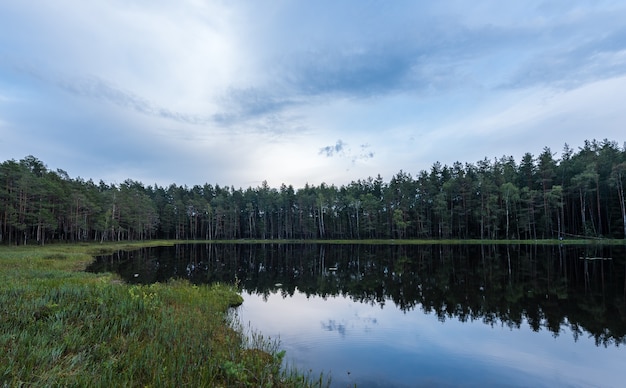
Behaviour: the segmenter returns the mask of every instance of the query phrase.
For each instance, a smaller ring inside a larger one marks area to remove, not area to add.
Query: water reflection
[[[549,330],[556,338],[566,326],[576,340],[583,335],[591,335],[599,346],[626,344],[626,273],[624,246],[460,245],[404,246],[400,245],[228,244],[190,244],[171,247],[149,248],[102,257],[90,268],[94,271],[106,270],[119,272],[128,282],[150,283],[176,277],[187,278],[196,283],[239,282],[248,293],[261,295],[265,299],[275,292],[284,297],[292,296],[298,291],[309,297],[344,296],[354,301],[382,307],[391,302],[404,312],[418,308],[442,322],[454,318],[460,322],[479,321],[491,326],[502,325],[514,329],[527,324],[534,331]],[[321,324],[328,330],[346,333],[342,322],[328,321]]]
[[[521,387],[587,386],[620,387],[626,377],[623,369],[624,349],[613,346],[606,348],[596,346],[591,338],[583,337],[575,343],[568,329],[564,328],[561,336],[555,339],[549,331],[532,332],[526,323],[514,330],[502,325],[488,326],[479,321],[461,322],[453,318],[441,323],[433,314],[424,314],[418,310],[408,312],[400,310],[392,303],[385,306],[358,303],[345,296],[309,297],[297,291],[293,296],[285,298],[278,292],[268,295],[265,302],[259,294],[244,293],[244,302],[239,311],[243,322],[250,322],[264,333],[273,337],[280,335],[282,346],[292,364],[332,373],[334,386],[385,387],[404,386],[498,386]],[[325,330],[323,326],[330,321],[341,324],[346,330],[342,332]]]

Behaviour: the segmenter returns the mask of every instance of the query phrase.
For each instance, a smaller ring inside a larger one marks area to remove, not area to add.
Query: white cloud
[[[272,4],[187,1],[175,2],[83,2],[68,0],[34,5],[10,0],[0,4],[0,118],[5,122],[2,153],[17,158],[30,154],[86,177],[117,179],[126,172],[126,178],[192,184],[210,182],[238,186],[267,179],[271,184],[342,183],[379,174],[387,178],[401,169],[414,174],[436,162],[473,162],[484,157],[540,152],[545,145],[557,150],[566,142],[575,147],[587,138],[607,138],[621,142],[619,125],[625,118],[619,103],[624,100],[626,60],[623,22],[626,8],[621,2],[504,4],[491,1],[425,4],[407,2],[354,4],[277,2]],[[318,153],[325,147],[332,147],[332,159]]]

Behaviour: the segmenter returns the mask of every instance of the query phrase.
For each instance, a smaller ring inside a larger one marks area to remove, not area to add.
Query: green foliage
[[[0,386],[254,386],[273,387],[314,386],[307,381],[301,385],[301,376],[284,372],[281,368],[283,355],[277,344],[258,335],[248,338],[228,315],[229,307],[242,302],[234,287],[220,284],[197,286],[184,281],[173,281],[167,284],[125,285],[110,274],[98,275],[75,271],[87,263],[85,251],[93,250],[93,246],[63,246],[59,248],[0,249]]]
[[[547,146],[537,157],[525,152],[518,165],[511,155],[492,160],[486,158],[475,163],[456,162],[451,166],[435,163],[429,171],[418,171],[415,177],[401,170],[386,183],[381,177],[363,179],[340,187],[323,183],[318,186],[306,185],[298,190],[284,184],[278,189],[269,187],[265,181],[260,187],[246,189],[207,184],[190,187],[172,184],[168,187],[146,186],[130,179],[119,185],[95,184],[91,180],[71,179],[64,171],[50,172],[42,162],[31,156],[19,161],[10,160],[0,164],[0,243],[19,244],[44,244],[53,241],[109,241],[148,240],[158,238],[183,240],[258,239],[387,239],[391,238],[462,239],[507,239],[524,240],[570,238],[626,238],[626,206],[624,197],[626,149],[609,140],[595,141],[587,141],[577,153],[566,145],[559,161]]]

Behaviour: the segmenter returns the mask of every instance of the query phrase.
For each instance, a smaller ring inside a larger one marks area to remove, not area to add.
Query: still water
[[[316,375],[320,372],[332,375],[332,386],[384,387],[447,386],[523,386],[626,387],[626,254],[624,246],[578,246],[396,245],[192,244],[124,252],[98,259],[91,271],[116,271],[129,282],[148,283],[181,276],[197,283],[238,282],[243,289],[244,304],[235,311],[241,321],[267,336],[280,339],[288,363]]]

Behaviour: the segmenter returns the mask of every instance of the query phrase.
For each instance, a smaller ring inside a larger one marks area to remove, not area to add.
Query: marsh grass
[[[280,351],[278,343],[257,333],[245,331],[228,310],[241,303],[242,299],[234,285],[221,284],[197,286],[185,281],[175,280],[165,284],[127,285],[111,274],[92,274],[81,271],[92,259],[92,254],[119,249],[118,245],[61,245],[46,247],[0,247],[0,386],[138,386],[287,387],[328,385],[320,376],[319,381],[282,367],[284,352]]]

